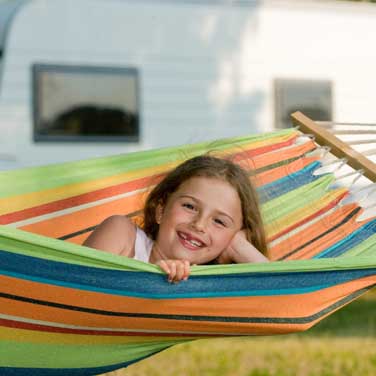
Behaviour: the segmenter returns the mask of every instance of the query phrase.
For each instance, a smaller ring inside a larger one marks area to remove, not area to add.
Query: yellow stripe
[[[165,165],[163,166],[150,168],[137,171],[124,173],[100,179],[77,183],[46,190],[0,199],[0,215],[44,204],[58,200],[65,199],[97,190],[109,187],[143,177],[164,172],[169,165]]]
[[[287,215],[276,220],[265,224],[265,229],[267,237],[272,237],[285,229],[306,218],[320,210],[330,204],[333,200],[341,195],[348,190],[345,188],[338,188],[340,189],[333,190],[329,192],[324,196],[315,201],[311,202],[309,205],[298,209],[292,212]]]
[[[8,197],[0,199],[0,215],[10,213],[32,207],[72,197],[119,184],[141,178],[165,172],[169,170],[182,161],[176,160],[176,161],[157,166],[146,168],[131,172],[123,173],[108,177],[67,185],[46,190]],[[296,136],[294,135],[289,135],[278,138],[280,139],[267,140],[249,143],[244,145],[231,147],[226,150],[216,153],[219,155],[224,155],[249,150],[268,145],[287,140]]]
[[[14,328],[0,327],[0,339],[14,342],[14,341],[22,343],[49,344],[68,344],[81,345],[116,344],[145,343],[158,341],[159,342],[182,340],[191,340],[198,337],[164,337],[142,336],[121,336],[89,335],[79,334],[59,333],[45,332]]]
[[[233,146],[229,146],[226,150],[219,151],[215,149],[215,143],[213,143],[213,151],[218,155],[227,155],[233,153],[240,153],[249,151],[263,147],[273,145],[279,143],[286,142],[290,140],[295,138],[298,134],[298,132],[294,132],[294,133],[277,137],[270,139],[255,141],[247,143],[240,145],[233,144]],[[282,149],[280,147],[275,150]]]

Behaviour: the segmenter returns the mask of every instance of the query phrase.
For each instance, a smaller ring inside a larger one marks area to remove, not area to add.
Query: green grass
[[[350,337],[367,337],[376,339],[376,289],[374,289],[340,310],[323,320],[310,330],[303,335],[317,336]]]
[[[241,376],[267,376],[271,375],[282,376],[298,375],[303,376],[332,375],[351,376],[355,375],[370,376],[375,375],[376,368],[375,339],[349,338],[308,338],[290,336],[282,338],[232,339],[204,341],[177,346],[140,363],[129,367],[128,370],[122,371],[122,375],[146,375],[151,376],[170,375],[195,376],[199,375],[216,376],[234,375]]]
[[[280,336],[201,340],[173,347],[123,370],[108,375],[140,376],[144,375],[151,376],[200,376],[318,376],[376,376],[376,291],[372,291],[325,319],[312,329],[304,333]]]

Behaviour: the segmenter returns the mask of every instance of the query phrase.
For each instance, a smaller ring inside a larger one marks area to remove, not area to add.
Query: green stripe
[[[210,151],[221,151],[226,150],[232,147],[239,147],[240,151],[243,144],[277,138],[283,136],[292,134],[297,131],[293,129],[281,130],[283,131],[245,137],[239,137],[197,144],[135,152],[123,155],[99,158],[24,169],[0,172],[0,198],[44,190],[66,185],[115,175],[120,173],[132,171],[137,171],[144,168],[152,167],[198,155]]]
[[[20,343],[0,340],[0,367],[19,367],[42,368],[81,368],[106,366],[110,364],[122,363],[147,356],[179,343],[186,342],[189,340],[183,339],[182,340],[150,342],[144,343],[109,344],[103,345],[86,344],[80,345],[75,345],[71,344],[67,345],[30,343]]]
[[[145,271],[157,273],[162,273],[158,266],[123,257],[62,241],[41,236],[4,226],[0,226],[0,243],[3,250],[10,251],[16,253],[72,264],[129,271]],[[330,270],[367,269],[376,268],[376,255],[371,256],[367,256],[313,259],[307,260],[300,260],[278,261],[267,263],[239,264],[217,265],[207,265],[193,266],[191,275],[210,275],[231,274],[260,272],[264,273],[275,272],[300,272]]]
[[[375,257],[376,255],[376,250],[375,246],[376,242],[376,234],[371,236],[359,244],[342,255],[338,256],[341,257],[359,257],[357,256]]]
[[[277,261],[266,263],[215,265],[204,265],[193,267],[191,275],[204,275],[242,273],[288,273],[295,272],[299,273],[337,270],[372,269],[376,267],[376,256],[359,256],[357,257],[327,258],[317,259],[299,260]]]
[[[333,175],[324,175],[324,176],[310,183],[291,191],[290,191],[283,195],[269,201],[262,205],[262,213],[265,224],[267,224],[287,215],[294,211],[310,205],[315,201],[324,196],[327,193],[329,185],[334,182],[335,178]]]

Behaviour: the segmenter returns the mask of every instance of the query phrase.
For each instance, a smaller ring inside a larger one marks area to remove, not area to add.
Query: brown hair
[[[228,182],[237,192],[239,196],[242,208],[243,226],[248,240],[261,252],[266,255],[267,253],[267,247],[265,234],[258,202],[257,192],[254,188],[246,171],[230,160],[209,155],[203,155],[191,158],[179,165],[154,187],[147,198],[144,209],[144,232],[151,238],[155,240],[158,234],[159,226],[156,221],[156,210],[159,205],[165,206],[170,195],[176,191],[183,182],[191,178],[199,176],[213,178],[217,178]]]

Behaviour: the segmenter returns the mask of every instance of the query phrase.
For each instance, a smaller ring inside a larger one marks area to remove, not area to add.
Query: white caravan
[[[344,121],[374,122],[376,118],[374,98],[376,55],[374,44],[376,37],[376,5],[343,1],[243,0],[0,0],[0,169],[28,166],[87,158],[251,133],[263,132],[288,124],[287,114],[298,108],[319,119],[328,120],[332,118]]]

